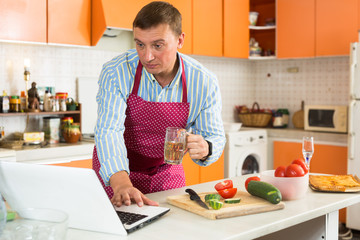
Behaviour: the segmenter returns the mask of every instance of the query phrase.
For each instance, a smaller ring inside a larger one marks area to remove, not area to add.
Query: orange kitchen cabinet
[[[224,177],[224,153],[223,153],[218,160],[214,163],[208,166],[204,167],[200,167],[200,183],[214,181],[225,178]]]
[[[357,29],[360,30],[360,0],[358,0],[357,5],[357,11],[358,15],[357,22]]]
[[[315,173],[336,174],[347,174],[347,147],[343,146],[335,146],[331,145],[315,144],[314,147],[314,154],[310,164],[310,171]],[[274,150],[273,154],[274,164],[274,168],[275,168],[281,165],[289,165],[294,159],[299,158],[303,158],[302,153],[302,143],[292,142],[274,141]]]
[[[1,18],[0,31],[0,39],[5,40],[27,41],[34,42],[46,42],[47,24],[46,7],[47,0],[0,0],[0,14]]]
[[[151,2],[151,0],[139,0],[135,1],[117,0],[92,0],[92,34],[91,45],[95,46],[104,33],[107,28],[115,28],[119,29],[132,30],[132,24],[135,17],[139,10],[145,5]]]
[[[348,0],[344,1],[332,0],[316,0],[315,4],[316,14],[315,22],[316,20],[315,46],[316,56],[346,55],[349,55],[350,51],[350,43],[358,41],[358,0]]]
[[[48,0],[48,43],[82,45],[90,46],[91,42],[91,0]]]
[[[223,4],[222,0],[193,0],[193,54],[197,55],[216,56],[220,57],[223,56]]]
[[[224,177],[224,155],[222,154],[220,158],[214,163],[209,166],[205,167],[200,166],[193,162],[188,153],[184,156],[182,165],[183,164],[185,175],[186,186],[217,180],[225,178]]]
[[[296,0],[277,0],[277,17],[276,21],[277,27],[276,35],[277,47],[277,58],[290,58],[315,57],[315,0],[304,0],[300,1]]]
[[[86,159],[87,160],[70,161],[72,162],[62,163],[54,164],[50,164],[48,165],[60,166],[73,167],[84,168],[88,168],[92,169],[92,159]]]
[[[338,146],[318,144],[314,144],[314,154],[312,159],[310,163],[310,172],[314,173],[337,174],[347,174],[347,147],[343,146]],[[283,165],[286,166],[290,164],[294,159],[299,158],[303,158],[302,153],[302,143],[292,142],[274,141],[273,150],[274,167],[275,169],[279,166]],[[346,222],[346,213],[345,209],[341,209],[339,215],[339,222]]]
[[[168,2],[178,9],[182,16],[182,30],[185,34],[185,39],[183,47],[179,50],[181,52],[185,54],[192,54],[193,52],[193,41],[192,43],[193,38],[192,19],[193,19],[192,12],[192,0],[168,0]]]
[[[224,0],[224,20],[223,24],[224,30],[223,38],[224,50],[223,56],[227,57],[244,58],[248,58],[249,54],[249,28],[248,30],[249,22],[249,17],[248,19],[249,11],[249,0]]]
[[[200,166],[193,162],[189,155],[189,153],[188,153],[183,157],[183,161],[182,162],[185,174],[185,178],[186,186],[197,184],[201,183],[200,182]]]

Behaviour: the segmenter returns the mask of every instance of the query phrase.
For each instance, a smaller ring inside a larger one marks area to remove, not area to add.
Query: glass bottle
[[[21,108],[20,100],[19,96],[11,96],[10,101],[10,112],[20,112]]]
[[[10,100],[8,95],[7,97],[7,93],[5,89],[3,92],[3,96],[1,97],[0,106],[0,111],[3,113],[8,113],[10,110]]]
[[[26,108],[26,98],[25,91],[21,91],[20,99],[21,111],[22,112],[24,112]]]

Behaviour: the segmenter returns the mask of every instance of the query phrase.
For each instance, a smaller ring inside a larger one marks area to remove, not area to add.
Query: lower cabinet
[[[338,174],[337,175],[347,174],[347,146],[339,146],[320,144],[314,144],[314,154],[310,163],[310,173]],[[290,164],[294,159],[299,158],[303,158],[302,153],[302,143],[294,142],[274,141],[273,149],[274,169],[282,165],[286,166]],[[339,222],[346,222],[346,213],[345,209],[341,209],[339,215]]]
[[[193,162],[189,155],[190,154],[186,154],[183,159],[183,165],[185,173],[186,182],[186,186],[217,180],[225,178],[224,177],[224,155],[222,154],[220,158],[214,163],[209,166],[205,167],[200,166]]]
[[[221,157],[216,162],[206,167],[202,167],[193,162],[188,153],[183,157],[183,165],[185,173],[186,181],[186,186],[222,179],[224,178],[224,157],[222,153]],[[92,159],[86,159],[84,160],[80,160],[63,163],[53,164],[49,165],[62,166],[72,167],[87,168],[92,168]]]
[[[186,186],[202,183],[206,182],[219,180],[224,178],[224,157],[222,153],[221,157],[216,162],[206,167],[202,167],[193,162],[188,153],[183,157],[183,165],[185,173],[186,181]],[[62,166],[72,167],[87,168],[92,168],[92,159],[88,159],[84,160],[81,160],[55,164],[51,164],[49,165]]]
[[[84,160],[80,160],[68,162],[64,163],[52,164],[49,165],[60,166],[75,167],[84,168],[88,168],[92,169],[92,159],[88,159]]]

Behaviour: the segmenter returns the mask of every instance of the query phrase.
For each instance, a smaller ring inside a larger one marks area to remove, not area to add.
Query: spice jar
[[[60,111],[60,105],[59,96],[55,96],[55,111]]]
[[[273,127],[276,128],[286,128],[288,126],[289,118],[289,111],[286,109],[279,109],[274,113],[273,120]]]
[[[68,110],[66,108],[66,97],[64,96],[60,96],[59,99],[59,109],[60,111],[64,111]]]
[[[63,136],[66,142],[69,143],[77,143],[80,138],[81,134],[80,130],[80,126],[79,123],[74,123],[71,125],[66,125],[64,128]]]
[[[10,112],[20,112],[21,110],[21,101],[19,97],[20,96],[11,96],[10,101]]]

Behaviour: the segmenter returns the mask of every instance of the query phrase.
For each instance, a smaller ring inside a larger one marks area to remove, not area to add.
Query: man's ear
[[[178,44],[177,48],[180,49],[182,48],[184,44],[185,34],[186,33],[182,32],[179,37],[178,40]]]

